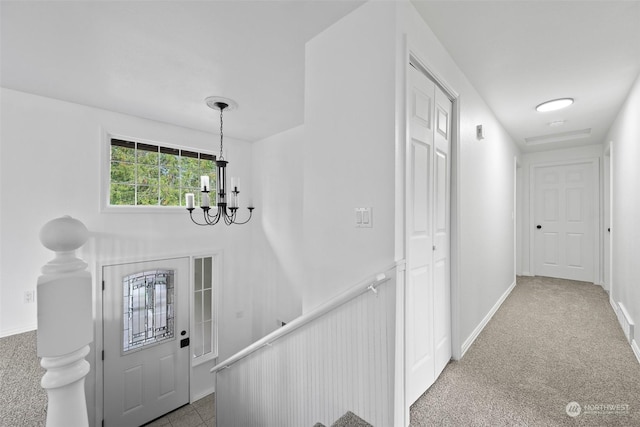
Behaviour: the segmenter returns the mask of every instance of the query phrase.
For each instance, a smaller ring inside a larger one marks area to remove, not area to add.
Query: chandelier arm
[[[193,209],[188,209],[190,213],[190,217],[193,223],[199,226],[206,226],[211,225],[207,220],[206,216],[204,217],[205,221],[205,223],[200,223],[195,220],[193,216],[193,210],[195,209],[191,208]]]
[[[247,223],[251,220],[252,214],[252,212],[254,208],[248,208],[249,210],[249,217],[243,222],[234,222],[235,225],[242,225]]]
[[[225,210],[225,217],[224,215],[226,225],[230,225],[234,223],[235,214],[232,208],[231,210],[231,214],[228,214]]]
[[[220,219],[221,215],[221,210],[219,205],[217,208],[217,213],[214,215],[209,214],[207,210],[205,217],[205,218],[208,224],[210,225],[214,225],[218,223]]]

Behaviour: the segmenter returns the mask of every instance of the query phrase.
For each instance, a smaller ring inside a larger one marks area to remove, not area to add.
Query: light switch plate
[[[358,228],[372,228],[372,208],[368,207],[362,208],[355,208],[355,226]]]

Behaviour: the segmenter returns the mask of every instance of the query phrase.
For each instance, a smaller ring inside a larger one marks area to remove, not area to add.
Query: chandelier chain
[[[223,112],[224,108],[220,108],[220,160],[224,160],[223,151]]]

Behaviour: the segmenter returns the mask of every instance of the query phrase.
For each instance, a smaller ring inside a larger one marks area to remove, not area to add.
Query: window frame
[[[191,268],[190,305],[191,309],[190,322],[191,337],[190,350],[192,368],[213,360],[217,359],[219,352],[219,297],[221,286],[221,281],[223,277],[222,270],[223,262],[222,251],[214,251],[190,256]],[[199,356],[193,356],[192,349],[196,339],[195,334],[196,329],[195,324],[195,263],[196,259],[202,259],[208,257],[212,257],[212,285],[211,290],[212,304],[211,302],[212,314],[211,318],[212,324],[212,352]]]
[[[216,159],[216,154],[210,150],[156,141],[109,132],[103,130],[102,134],[102,142],[100,176],[101,187],[100,196],[100,213],[157,213],[184,214],[186,210],[186,206],[137,205],[110,205],[110,199],[111,177],[111,140],[113,139],[157,146],[163,148],[195,152],[212,156]],[[215,197],[212,197],[212,203],[214,203]]]

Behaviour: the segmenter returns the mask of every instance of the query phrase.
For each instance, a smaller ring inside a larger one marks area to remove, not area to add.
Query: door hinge
[[[101,423],[101,427],[104,427],[104,418]]]
[[[106,290],[105,289],[105,282],[103,279],[102,284],[102,291]]]
[[[104,350],[102,350],[101,355],[102,360],[104,361]]]

